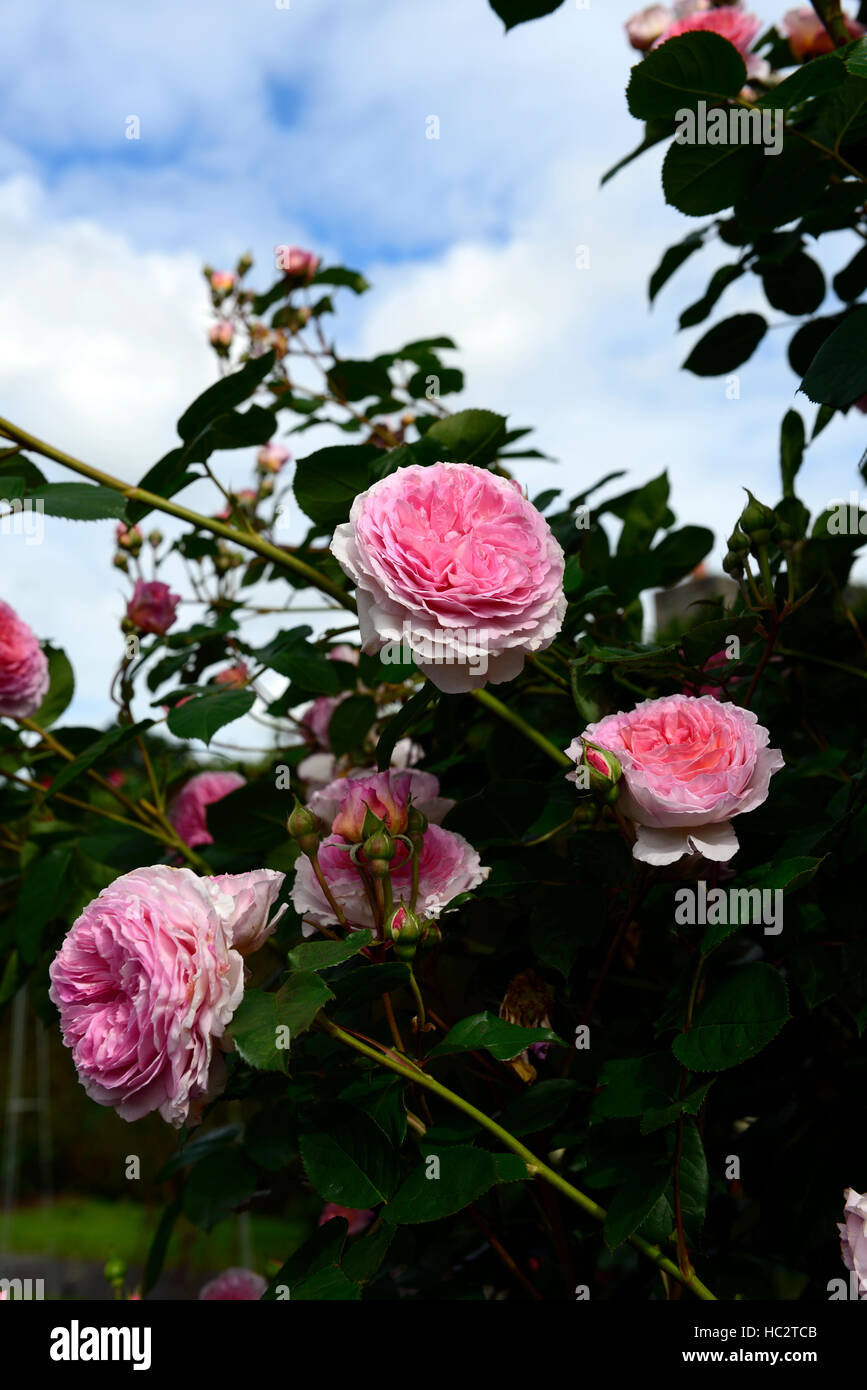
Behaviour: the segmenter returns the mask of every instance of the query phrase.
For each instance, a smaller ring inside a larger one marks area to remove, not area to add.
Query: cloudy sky
[[[133,481],[174,443],[176,418],[215,376],[201,263],[228,264],[249,249],[269,284],[275,242],[295,242],[364,271],[375,290],[347,308],[340,340],[347,355],[385,350],[422,335],[447,333],[457,341],[468,384],[463,403],[507,411],[513,424],[536,426],[535,444],[558,461],[522,466],[522,482],[574,491],[618,467],[638,483],[668,468],[678,517],[726,533],[741,509],[743,481],[772,503],[778,499],[778,424],[798,385],[785,360],[786,333],[773,333],[742,374],[740,400],[726,400],[724,379],[698,379],[678,369],[702,329],[676,334],[678,312],[700,294],[721,256],[713,250],[691,261],[648,310],[646,283],[665,246],[682,238],[694,222],[663,204],[655,151],[600,190],[600,175],[641,137],[622,96],[632,59],[621,29],[634,0],[567,0],[557,14],[509,33],[482,0],[154,0],[138,6],[33,1],[7,9],[0,24],[4,71],[0,102],[0,413],[70,453]],[[45,544],[28,547],[23,536],[0,536],[0,592],[40,634],[66,646],[77,671],[76,719],[104,722],[125,594],[122,576],[111,568],[112,524],[46,520]],[[801,492],[814,510],[857,487],[864,418],[836,421],[808,453]],[[749,283],[730,288],[719,316],[764,305]],[[237,453],[216,457],[223,481],[243,485],[251,460]],[[845,238],[825,238],[832,272],[851,255]],[[767,21],[780,18],[784,0],[756,0],[751,7]],[[183,500],[214,511],[212,494],[199,484]],[[140,140],[124,137],[130,115],[140,122]],[[439,119],[439,140],[425,138],[429,116]],[[587,247],[587,268],[576,267],[577,247]]]

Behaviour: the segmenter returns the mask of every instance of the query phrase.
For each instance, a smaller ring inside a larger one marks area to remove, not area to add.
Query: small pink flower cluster
[[[715,32],[730,41],[746,60],[749,76],[761,78],[769,76],[770,68],[766,61],[749,52],[762,27],[762,22],[757,16],[744,12],[742,0],[715,6],[712,0],[682,0],[674,5],[652,4],[639,11],[628,20],[625,27],[629,44],[642,53],[673,38],[694,31]],[[833,51],[833,41],[812,6],[788,10],[782,19],[782,33],[788,39],[794,61],[798,63]],[[843,14],[851,38],[857,38],[867,32],[862,24]]]

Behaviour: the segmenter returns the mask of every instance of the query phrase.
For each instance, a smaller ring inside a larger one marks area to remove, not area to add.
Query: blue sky
[[[467,377],[466,403],[510,412],[513,423],[537,426],[537,445],[559,461],[521,468],[531,490],[559,484],[573,492],[616,467],[640,482],[668,467],[677,517],[727,531],[740,511],[743,481],[777,500],[778,419],[794,401],[795,379],[784,361],[785,333],[774,333],[742,374],[741,399],[728,402],[719,379],[701,380],[678,370],[700,330],[677,335],[677,318],[725,257],[716,250],[694,259],[648,309],[645,285],[663,249],[695,224],[663,204],[655,152],[599,190],[600,174],[638,140],[622,94],[633,57],[621,32],[634,0],[591,0],[506,35],[484,0],[295,0],[285,9],[268,0],[158,0],[139,6],[31,1],[2,15],[4,77],[0,92],[0,411],[36,434],[112,472],[136,479],[172,444],[176,416],[214,376],[200,263],[231,264],[242,249],[254,252],[264,282],[276,242],[296,242],[363,270],[375,289],[348,309],[340,339],[347,352],[379,351],[431,332],[454,336]],[[79,672],[78,718],[103,719],[123,600],[121,579],[110,567],[111,525],[53,522],[40,548],[3,536],[1,592],[39,632],[66,645]],[[836,421],[808,454],[802,491],[814,510],[855,488],[865,420]],[[763,305],[747,282],[729,290],[720,315]],[[225,481],[241,484],[250,461],[235,453],[218,461]],[[828,238],[827,265],[835,271],[850,255],[846,239]],[[770,22],[787,8],[783,0],[758,0],[750,7]],[[125,121],[140,118],[141,139],[125,139]],[[575,268],[577,245],[589,247],[589,269]],[[430,115],[440,119],[440,139],[424,138]],[[189,501],[211,510],[209,494],[196,487]]]

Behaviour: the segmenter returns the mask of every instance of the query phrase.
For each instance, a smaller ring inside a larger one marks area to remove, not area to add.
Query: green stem
[[[122,494],[127,500],[140,502],[171,515],[256,553],[283,568],[287,568],[304,577],[309,585],[327,594],[344,608],[355,611],[354,601],[340,586],[291,553],[276,546],[259,535],[243,533],[220,521],[200,514],[173,501],[109,475],[57,449],[0,417],[0,433],[31,450],[55,461],[77,473]]]
[[[419,1086],[429,1090],[454,1107],[462,1111],[500,1140],[508,1148],[524,1160],[528,1169],[528,1176],[542,1178],[597,1221],[604,1222],[608,1213],[602,1207],[543,1162],[502,1126],[456,1093],[450,1090],[407,1059],[396,1060],[392,1054],[384,1054],[364,1044],[320,1013],[317,1024],[326,1032],[361,1054]],[[715,1296],[695,1275],[684,1276],[675,1264],[658,1248],[636,1235],[629,1237],[630,1243],[658,1267],[690,1289],[698,1298],[707,1301],[716,1301]]]
[[[418,1009],[418,1019],[420,1028],[424,1028],[426,1021],[426,1013],[422,994],[412,967],[410,964],[410,988]]]
[[[851,41],[841,7],[841,0],[812,0],[813,8],[823,24],[836,47],[843,47]]]
[[[471,692],[474,699],[501,719],[516,728],[560,766],[569,768],[573,766],[572,760],[541,733],[530,725],[519,715],[485,689],[476,689]]]

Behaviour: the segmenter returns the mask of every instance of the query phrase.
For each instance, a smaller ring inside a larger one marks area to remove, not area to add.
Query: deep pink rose
[[[39,708],[49,688],[50,681],[47,657],[40,647],[35,635],[8,604],[0,600],[0,716],[23,719],[32,716]]]
[[[203,1286],[198,1295],[198,1300],[211,1301],[259,1301],[267,1288],[267,1282],[261,1275],[244,1268],[236,1267],[227,1269]]]
[[[647,51],[672,23],[674,17],[669,7],[659,4],[653,4],[634,14],[626,23],[625,27],[629,43],[635,49],[642,52]]]
[[[218,1092],[224,1072],[218,1042],[243,998],[244,960],[233,939],[236,929],[242,945],[262,929],[252,919],[251,894],[266,912],[269,894],[250,882],[251,874],[223,875],[218,880],[197,877],[190,869],[157,865],[138,869],[115,880],[86,907],[67,934],[50,967],[50,997],[59,1010],[63,1042],[72,1050],[74,1065],[89,1096],[99,1104],[113,1106],[124,1119],[134,1120],[156,1109],[174,1127],[197,1118],[205,1099]]]
[[[453,898],[476,887],[487,877],[489,870],[481,866],[478,853],[460,835],[431,824],[425,833],[419,859],[419,888],[416,911],[419,917],[437,918]],[[349,858],[350,843],[332,834],[321,843],[317,859],[328,885],[352,927],[374,928],[375,923],[361,871]],[[296,875],[291,897],[296,910],[304,919],[304,935],[311,934],[315,925],[332,925],[338,921],[316,878],[309,858],[302,854],[296,862]],[[390,868],[395,903],[402,897],[409,903],[412,889],[411,856],[407,846],[398,840]]]
[[[633,850],[635,858],[654,865],[670,864],[694,850],[715,861],[726,861],[734,855],[739,845],[730,819],[754,809],[767,799],[771,775],[785,765],[780,750],[768,748],[769,734],[752,712],[730,703],[722,703],[711,696],[691,697],[680,694],[639,703],[631,712],[613,714],[590,726],[570,746],[566,753],[580,765],[583,737],[614,753],[622,765],[620,808],[637,826],[637,840]]]
[[[213,838],[207,829],[206,808],[247,783],[241,774],[234,772],[213,771],[198,774],[189,779],[175,796],[169,807],[169,820],[186,844],[193,848],[214,843]]]
[[[346,1220],[348,1224],[348,1237],[354,1236],[365,1230],[370,1225],[375,1213],[369,1209],[354,1209],[334,1203],[326,1203],[322,1210],[318,1223],[319,1227],[325,1224],[330,1220],[339,1217]]]
[[[176,619],[176,610],[181,596],[172,593],[168,585],[159,581],[148,581],[137,579],[132,597],[127,604],[127,619],[141,631],[161,635],[172,626]]]
[[[789,42],[793,56],[798,63],[803,62],[807,59],[834,52],[834,44],[825,27],[814,10],[808,6],[789,10],[783,17],[782,32]],[[844,18],[849,35],[854,39],[863,35],[867,32],[862,24],[844,14]]]
[[[655,46],[685,33],[702,30],[714,32],[729,40],[744,57],[762,28],[762,21],[757,17],[731,7],[706,11],[700,11],[677,20],[667,28]]]
[[[308,281],[312,279],[316,272],[320,259],[312,252],[293,246],[281,245],[275,247],[275,267],[296,278],[302,278]]]
[[[859,1297],[867,1300],[867,1195],[862,1195],[853,1189],[847,1188],[844,1194],[846,1200],[843,1223],[837,1223],[841,1239],[841,1250],[843,1261],[847,1269],[857,1274]]]
[[[452,694],[514,679],[523,668],[525,654],[548,648],[561,626],[567,608],[563,588],[564,554],[543,517],[510,481],[465,462],[402,467],[354,498],[349,521],[337,527],[330,548],[356,586],[363,650],[373,653],[393,643],[398,656],[409,648],[420,670],[440,689]]]
[[[271,441],[259,449],[257,456],[257,467],[261,473],[277,474],[291,457],[290,451],[275,442]]]
[[[336,835],[353,842],[360,840],[367,809],[386,823],[390,832],[395,835],[405,833],[410,798],[414,807],[423,813],[431,823],[439,823],[454,805],[454,800],[439,797],[439,781],[433,774],[416,769],[377,771],[370,769],[362,769],[334,781],[310,797],[310,810]]]

